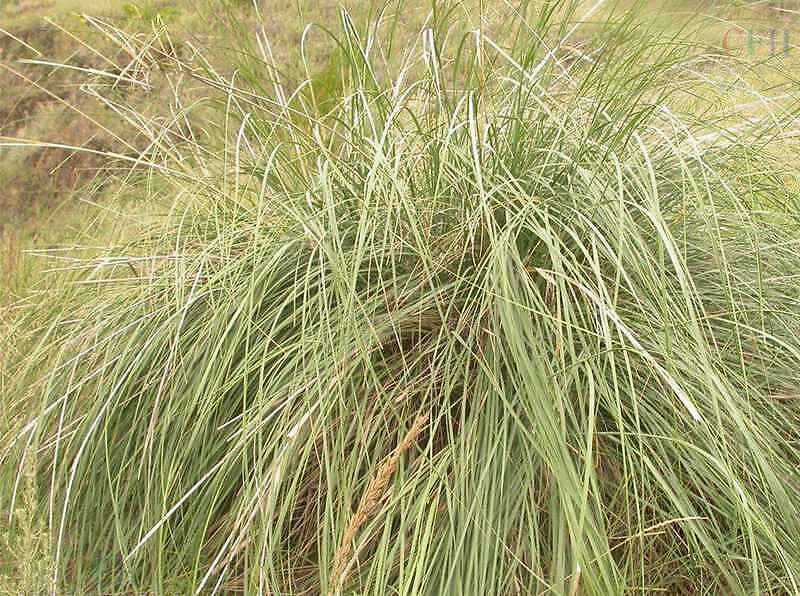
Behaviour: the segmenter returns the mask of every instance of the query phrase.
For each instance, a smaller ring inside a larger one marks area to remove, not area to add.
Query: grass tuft
[[[141,123],[152,139],[131,173],[147,210],[138,235],[97,257],[71,256],[60,266],[65,286],[15,321],[17,356],[6,367],[8,409],[15,424],[2,441],[4,503],[12,500],[26,454],[35,454],[40,514],[52,539],[53,585],[75,592],[130,593],[588,594],[669,593],[783,594],[800,592],[800,452],[797,448],[800,308],[796,175],[782,158],[795,142],[797,110],[791,94],[762,102],[766,116],[753,119],[733,104],[715,119],[695,116],[693,98],[717,86],[709,72],[728,59],[642,28],[634,13],[604,13],[596,43],[580,36],[602,3],[550,2],[479,16],[480,28],[467,27],[457,8],[437,3],[421,33],[404,37],[391,9],[363,28],[345,10],[340,14],[341,92],[320,102],[313,76],[290,88],[261,31],[246,79],[222,76],[207,63],[173,60],[182,77],[205,85],[220,107],[206,122],[178,100],[171,119]]]

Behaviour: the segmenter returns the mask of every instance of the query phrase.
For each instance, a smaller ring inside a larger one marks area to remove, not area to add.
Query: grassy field
[[[6,416],[0,428],[0,594],[800,594],[800,394],[799,207],[797,127],[798,6],[792,2],[441,2],[337,3],[325,1],[120,3],[20,2],[1,7],[0,184],[2,188],[0,404]]]

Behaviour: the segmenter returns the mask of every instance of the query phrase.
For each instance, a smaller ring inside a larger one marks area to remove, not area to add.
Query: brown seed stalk
[[[411,428],[407,433],[401,443],[381,462],[376,474],[363,494],[356,512],[351,518],[335,555],[329,593],[334,594],[339,592],[347,577],[348,566],[351,558],[353,543],[360,529],[372,514],[379,500],[385,491],[401,457],[416,441],[428,420],[428,414],[424,413],[417,416]]]

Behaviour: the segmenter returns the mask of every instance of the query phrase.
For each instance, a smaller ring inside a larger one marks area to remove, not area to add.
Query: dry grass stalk
[[[329,590],[330,594],[338,593],[347,578],[348,565],[351,558],[353,542],[360,529],[372,514],[379,500],[385,491],[401,457],[417,440],[429,418],[427,412],[417,416],[411,428],[402,441],[383,461],[378,468],[377,472],[364,493],[357,509],[350,521],[334,557],[333,572]]]

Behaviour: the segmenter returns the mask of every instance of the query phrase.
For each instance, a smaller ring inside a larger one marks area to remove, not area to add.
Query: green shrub
[[[149,25],[161,22],[165,23],[177,18],[180,14],[180,9],[174,6],[163,5],[153,2],[146,2],[144,3],[124,3],[122,6],[122,12],[129,21],[137,21]]]
[[[397,68],[381,61],[380,37],[358,36],[345,15],[341,41],[349,66],[341,97],[321,115],[308,95],[281,88],[241,89],[210,71],[202,78],[223,94],[215,141],[160,143],[141,160],[150,169],[140,191],[161,213],[136,240],[100,259],[70,261],[74,283],[18,321],[20,357],[9,377],[10,414],[21,421],[4,442],[7,496],[23,453],[36,450],[59,587],[70,592],[186,593],[569,594],[675,593],[780,594],[797,592],[800,579],[800,505],[797,372],[800,366],[796,198],[784,180],[789,171],[775,154],[794,114],[776,113],[762,123],[726,115],[725,130],[692,116],[685,99],[708,84],[691,69],[697,57],[678,40],[628,34],[636,24],[621,18],[598,50],[581,56],[552,41],[569,37],[570,4],[498,26],[503,44],[487,35],[448,36],[456,26],[439,12]]]

